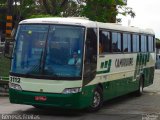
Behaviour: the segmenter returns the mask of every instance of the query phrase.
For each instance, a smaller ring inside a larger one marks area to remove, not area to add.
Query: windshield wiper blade
[[[42,73],[43,72],[42,68],[43,70],[43,60],[42,60],[44,55],[42,54],[44,54],[44,50],[42,50],[41,53],[39,61],[39,73]]]

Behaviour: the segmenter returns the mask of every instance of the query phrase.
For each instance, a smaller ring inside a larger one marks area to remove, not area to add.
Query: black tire
[[[142,95],[144,86],[144,79],[141,75],[139,82],[139,88],[135,93],[136,96],[138,97]]]
[[[94,91],[93,96],[92,103],[89,107],[88,110],[89,112],[93,112],[97,111],[102,107],[103,103],[103,98],[102,89],[99,87],[97,87]]]
[[[34,108],[39,109],[44,109],[46,107],[37,105],[32,105]]]

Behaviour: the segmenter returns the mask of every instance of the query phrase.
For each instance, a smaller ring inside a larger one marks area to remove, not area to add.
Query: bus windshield
[[[81,77],[82,75],[82,67],[84,35],[85,28],[83,27],[72,26],[64,25],[47,25],[43,24],[43,25],[38,24],[34,25],[35,24],[28,25],[30,24],[25,24],[19,26],[16,37],[16,41],[13,54],[11,73],[15,74],[24,75],[39,76],[56,77],[58,78],[63,77],[67,78],[68,77]],[[74,60],[74,56],[76,56],[72,54],[77,54],[76,57],[76,63]]]

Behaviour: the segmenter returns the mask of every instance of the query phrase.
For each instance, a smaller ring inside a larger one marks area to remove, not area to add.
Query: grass
[[[5,57],[1,55],[0,58],[0,78],[2,78],[4,80],[8,80],[10,68],[10,59],[6,58]]]

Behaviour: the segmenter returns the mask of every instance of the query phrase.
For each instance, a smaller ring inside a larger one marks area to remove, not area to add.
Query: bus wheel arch
[[[100,83],[99,83],[96,88],[99,88],[97,87],[101,88],[101,89],[103,93],[103,85]]]

